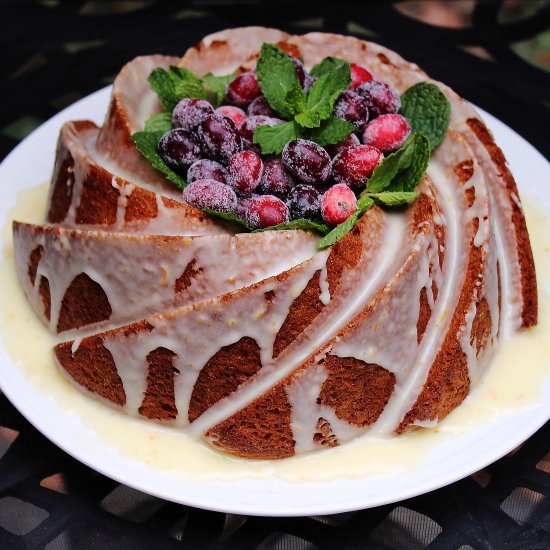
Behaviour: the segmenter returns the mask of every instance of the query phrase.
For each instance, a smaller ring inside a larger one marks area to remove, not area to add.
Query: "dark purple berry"
[[[260,184],[264,169],[261,158],[255,153],[251,151],[242,151],[231,157],[228,166],[228,170],[227,183],[238,193],[244,195],[250,194]]]
[[[228,162],[233,155],[240,151],[241,147],[241,141],[239,132],[233,120],[223,115],[214,114],[208,116],[199,127],[199,137],[202,139],[204,147],[211,157],[223,162]]]
[[[318,185],[328,180],[331,173],[331,159],[327,152],[320,146],[314,142],[302,139],[290,140],[285,146],[282,153],[282,158],[288,170],[298,179],[303,182]]]
[[[270,117],[278,117],[277,113],[271,108],[266,98],[262,95],[253,100],[250,104],[247,109],[247,113],[249,117],[256,116],[260,115]]]
[[[258,229],[280,224],[288,221],[288,208],[282,200],[272,195],[262,195],[252,199],[249,204],[246,211],[246,220],[249,226]]]
[[[369,112],[366,99],[353,90],[348,89],[344,90],[335,104],[333,112],[335,116],[351,123],[359,130],[366,124],[369,116]]]
[[[206,179],[212,179],[224,183],[226,178],[227,172],[224,166],[217,162],[209,159],[201,159],[192,164],[189,168],[187,174],[187,182],[190,183],[194,181]]]
[[[253,142],[253,136],[256,129],[261,126],[266,125],[272,126],[281,123],[281,120],[261,115],[256,116],[251,116],[244,121],[239,128],[239,130],[242,142],[242,149],[250,150],[260,154],[260,147]]]
[[[264,172],[261,182],[261,190],[264,194],[285,197],[288,193],[295,183],[294,179],[289,172],[281,159],[271,159],[265,163]]]
[[[328,152],[331,157],[335,157],[339,153],[346,149],[360,144],[360,141],[356,134],[350,133],[345,139],[340,142],[336,144],[325,146],[326,151]]]
[[[234,211],[237,203],[237,198],[235,192],[229,186],[212,179],[204,179],[195,181],[187,185],[183,191],[183,199],[189,204],[201,208],[208,208],[225,212],[230,212]]]
[[[201,158],[202,154],[200,142],[192,132],[181,128],[177,128],[167,132],[160,138],[158,146],[159,154],[169,167],[178,170],[182,170]]]
[[[292,219],[302,218],[313,219],[320,217],[320,211],[322,195],[316,188],[308,184],[299,184],[292,188],[288,194],[287,203],[290,213]]]
[[[306,72],[303,63],[297,58],[293,56],[290,56],[291,59],[295,66],[295,73],[297,78],[301,85],[303,89],[306,81]]]
[[[305,79],[303,87],[305,92],[308,93],[311,87],[317,79],[317,77],[309,75],[307,75]]]
[[[345,184],[354,189],[359,189],[364,188],[366,180],[371,177],[375,169],[382,160],[384,156],[378,149],[369,145],[358,145],[347,149],[338,154],[333,160],[332,167],[332,175],[335,181],[339,184]]]
[[[197,129],[198,127],[207,116],[214,113],[214,109],[211,104],[203,100],[195,98],[184,98],[175,107],[172,113],[172,123],[175,128],[181,128],[193,131]]]
[[[241,197],[237,197],[237,203],[235,208],[235,212],[237,216],[238,216],[244,220],[246,219],[246,211],[251,201],[259,195],[253,193],[250,195]]]
[[[245,107],[261,94],[261,92],[255,72],[245,72],[238,76],[229,83],[226,92],[226,98],[229,103],[241,107]]]
[[[355,90],[365,98],[369,111],[371,119],[383,114],[396,113],[400,110],[401,103],[399,95],[395,89],[389,85],[379,81],[371,80],[359,85]]]

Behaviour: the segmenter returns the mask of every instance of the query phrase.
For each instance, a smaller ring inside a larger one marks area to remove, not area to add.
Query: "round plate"
[[[35,388],[0,345],[0,377],[2,389],[10,400],[31,423],[55,444],[83,463],[120,482],[170,501],[212,510],[250,515],[289,516],[325,514],[356,510],[394,502],[436,489],[469,475],[503,456],[529,437],[548,420],[550,408],[550,383],[543,386],[539,402],[500,419],[485,423],[463,434],[445,438],[443,443],[432,448],[418,466],[404,473],[355,479],[337,479],[320,482],[289,482],[276,477],[207,482],[178,479],[150,464],[141,463],[119,453],[88,434],[74,412],[65,410]],[[20,189],[37,186],[51,175],[58,132],[64,121],[87,118],[101,124],[108,105],[110,88],[105,88],[81,100],[55,116],[27,137],[0,165],[0,183],[3,193],[0,216],[3,225]],[[507,156],[512,170],[521,186],[520,191],[535,194],[544,208],[550,211],[550,200],[545,188],[550,175],[550,168],[543,156],[517,134],[495,118],[479,110]]]

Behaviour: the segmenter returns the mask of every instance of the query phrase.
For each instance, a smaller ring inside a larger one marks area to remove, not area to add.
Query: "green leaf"
[[[171,112],[177,103],[178,102],[178,98],[176,94],[173,80],[165,69],[161,68],[157,68],[152,71],[147,79],[151,87],[158,97],[164,109]]]
[[[415,200],[418,195],[417,191],[386,191],[379,193],[374,193],[367,195],[376,201],[381,203],[387,206],[401,206],[406,205],[411,203]]]
[[[320,77],[327,73],[331,73],[339,67],[347,62],[339,58],[333,57],[326,57],[319,63],[313,66],[309,74],[316,77]]]
[[[197,98],[207,100],[208,98],[207,94],[199,78],[192,73],[191,71],[184,67],[170,66],[169,71],[169,75],[174,84],[174,88],[178,101],[184,98]]]
[[[331,117],[321,123],[320,127],[309,130],[304,133],[304,137],[313,141],[322,146],[330,145],[340,142],[355,130],[355,125],[336,117]]]
[[[216,210],[208,208],[202,208],[202,210],[214,216],[237,224],[247,229],[247,231],[251,231],[251,228],[247,225],[246,221],[241,218],[234,213],[221,211]]]
[[[280,154],[288,141],[299,138],[299,128],[295,122],[288,122],[271,126],[267,125],[260,126],[255,130],[253,138],[254,143],[260,145],[262,154]]]
[[[260,232],[268,230],[288,230],[297,229],[310,230],[314,230],[324,235],[330,232],[331,228],[326,224],[320,222],[316,222],[305,218],[300,218],[289,222],[283,223],[273,226],[266,228],[254,230],[253,232]]]
[[[183,189],[186,185],[186,181],[172,170],[166,164],[160,156],[157,149],[159,139],[163,136],[163,132],[148,132],[145,131],[134,133],[131,137],[137,148],[141,153],[152,165],[156,169],[164,174],[168,180],[172,182],[178,188]]]
[[[284,51],[272,44],[263,43],[261,50],[261,54],[256,67],[256,73],[260,87],[270,106],[284,118],[291,119],[300,111],[298,103],[304,101],[304,93],[296,76],[294,63]]]
[[[160,132],[164,133],[169,131],[172,129],[172,125],[171,114],[168,112],[162,112],[156,114],[152,116],[145,122],[144,131],[147,132]]]
[[[401,97],[401,107],[400,112],[410,123],[413,131],[423,133],[429,140],[430,149],[433,150],[442,140],[447,130],[450,120],[450,113],[451,109],[450,104],[443,92],[434,84],[426,82],[421,82],[407,89]]]
[[[233,73],[222,76],[216,76],[211,73],[209,73],[200,78],[208,95],[210,101],[216,108],[220,106],[224,99],[227,86],[235,77],[237,73]]]

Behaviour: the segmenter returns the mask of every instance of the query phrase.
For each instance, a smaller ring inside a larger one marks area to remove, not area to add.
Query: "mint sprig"
[[[259,126],[254,133],[253,138],[253,142],[260,145],[262,154],[280,154],[288,141],[299,138],[301,134],[299,126],[293,121],[270,126],[268,125]]]
[[[313,66],[309,73],[313,76],[320,77],[326,74],[330,74],[341,66],[348,63],[340,58],[334,57],[326,57],[319,63]]]
[[[321,234],[325,235],[331,232],[331,228],[327,224],[303,218],[292,220],[292,221],[261,229],[257,229],[252,232],[263,232],[269,230],[292,230],[297,229],[310,230],[314,230]]]

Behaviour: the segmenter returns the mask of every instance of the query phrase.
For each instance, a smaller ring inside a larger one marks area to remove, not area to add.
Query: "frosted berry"
[[[175,107],[172,113],[172,125],[176,128],[181,128],[193,131],[197,129],[198,127],[207,116],[214,113],[214,109],[211,104],[204,100],[193,98],[184,98]]]
[[[246,219],[246,211],[252,199],[259,195],[253,193],[250,195],[241,197],[237,197],[237,202],[234,211],[236,215],[244,220]]]
[[[224,166],[217,162],[209,159],[202,159],[193,163],[189,168],[187,174],[187,182],[190,183],[194,181],[205,179],[212,179],[224,183],[226,178],[227,172]]]
[[[240,135],[234,122],[229,118],[225,116],[217,114],[213,114],[208,116],[201,124],[198,132],[204,147],[211,157],[222,162],[226,162],[241,149],[241,142]]]
[[[255,72],[244,72],[230,82],[226,90],[226,98],[229,103],[241,107],[245,107],[261,94],[261,92]]]
[[[306,93],[309,92],[309,91],[311,87],[317,79],[317,77],[311,75],[307,75],[304,83],[303,88]]]
[[[202,154],[200,142],[192,132],[181,128],[177,128],[167,132],[160,138],[158,146],[159,154],[168,166],[179,171],[184,169],[188,166],[201,158]]]
[[[359,139],[355,133],[350,133],[345,139],[338,143],[331,145],[325,146],[326,151],[328,152],[331,157],[335,157],[339,153],[346,149],[360,144]]]
[[[249,226],[258,229],[280,224],[288,221],[288,208],[282,200],[272,195],[261,195],[252,199],[249,204],[246,211],[246,220]]]
[[[195,181],[187,185],[183,191],[183,199],[189,204],[201,208],[209,208],[215,210],[226,212],[230,212],[234,211],[237,203],[237,198],[235,192],[229,186],[212,179],[205,179]]]
[[[303,182],[318,185],[324,183],[330,177],[331,169],[331,159],[327,152],[320,146],[314,142],[302,139],[296,139],[288,142],[285,146],[282,153],[282,158],[288,170],[298,179]]]
[[[246,113],[238,107],[229,105],[225,105],[216,109],[214,113],[229,117],[235,124],[238,128],[247,117]]]
[[[273,195],[281,197],[285,197],[294,185],[295,183],[294,179],[285,166],[281,159],[271,159],[265,163],[264,172],[261,182],[261,192],[268,195]]]
[[[344,90],[335,104],[333,112],[335,116],[351,123],[359,130],[365,125],[369,117],[369,111],[366,99],[357,92],[347,89],[349,90]]]
[[[264,171],[264,167],[261,158],[255,153],[251,151],[241,151],[231,157],[228,167],[227,183],[238,193],[244,195],[250,194],[259,185]]]
[[[369,81],[373,80],[373,76],[371,74],[367,69],[362,66],[357,64],[351,63],[350,65],[351,75],[352,81],[350,85],[351,88],[355,88],[361,84]]]
[[[260,147],[253,142],[253,136],[256,129],[261,126],[266,125],[270,125],[270,126],[281,123],[282,121],[278,119],[269,117],[267,116],[260,115],[256,116],[251,116],[244,121],[239,128],[239,132],[241,137],[243,150],[251,150],[257,153],[260,153]]]
[[[341,223],[348,219],[357,209],[356,197],[352,190],[345,184],[337,184],[327,190],[323,196],[321,203],[321,213],[323,218],[328,224],[333,226]]]
[[[358,189],[363,188],[367,179],[372,176],[374,170],[383,158],[383,154],[377,149],[369,145],[357,145],[340,152],[333,160],[332,177],[339,184],[343,184],[347,185],[353,189]]]
[[[250,104],[247,109],[247,113],[249,117],[261,115],[269,117],[277,117],[277,113],[271,108],[266,98],[262,95],[253,100]]]
[[[371,80],[360,85],[355,89],[366,99],[370,114],[371,119],[383,114],[392,113],[396,113],[400,110],[401,103],[399,95],[394,88],[387,84],[379,81]]]
[[[320,217],[321,200],[322,196],[320,192],[314,187],[308,184],[299,184],[292,188],[288,194],[287,203],[290,213],[292,219],[302,218],[311,219],[315,219]]]
[[[295,66],[295,73],[297,78],[301,85],[303,89],[305,84],[306,78],[306,72],[303,63],[297,58],[293,56],[290,56],[291,59]]]
[[[364,129],[363,140],[365,144],[369,144],[387,154],[397,150],[405,143],[411,132],[411,127],[406,118],[398,114],[387,114],[380,116],[369,123]]]

